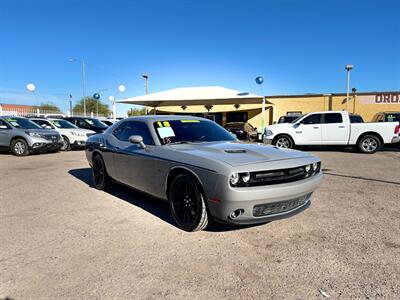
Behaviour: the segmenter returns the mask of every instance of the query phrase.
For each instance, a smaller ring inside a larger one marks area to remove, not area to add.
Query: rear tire
[[[277,147],[281,148],[292,149],[294,146],[294,142],[292,138],[290,136],[286,135],[279,135],[273,140],[272,144],[276,146]]]
[[[10,149],[13,155],[18,156],[25,156],[29,155],[29,148],[27,143],[24,139],[20,138],[18,139],[16,139],[11,142],[11,146]]]
[[[358,148],[360,152],[368,154],[372,154],[379,150],[380,149],[382,145],[380,140],[377,136],[373,135],[365,135],[358,140],[357,145]]]
[[[95,155],[93,159],[92,173],[93,183],[95,188],[100,190],[104,190],[108,189],[111,185],[112,182],[110,176],[108,175],[104,161],[101,155]]]
[[[178,227],[186,231],[191,232],[202,230],[206,228],[209,222],[209,218],[204,196],[196,180],[195,180],[190,176],[186,174],[178,174],[173,180],[169,188],[168,199],[172,216]]]
[[[70,141],[69,140],[66,136],[62,136],[63,140],[63,144],[61,148],[59,149],[62,151],[70,151],[71,149]]]

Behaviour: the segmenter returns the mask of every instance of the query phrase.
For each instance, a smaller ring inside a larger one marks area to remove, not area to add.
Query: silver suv
[[[28,155],[32,152],[54,152],[59,150],[63,144],[63,140],[59,133],[53,130],[42,129],[41,127],[25,118],[9,116],[2,116],[0,119],[0,147],[9,149],[15,156],[24,156]]]

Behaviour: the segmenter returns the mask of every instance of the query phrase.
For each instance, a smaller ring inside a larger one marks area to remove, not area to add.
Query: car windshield
[[[400,122],[400,113],[390,113],[386,115],[385,118],[387,122]]]
[[[5,119],[9,124],[15,128],[22,129],[41,129],[41,127],[35,123],[27,119],[23,118],[14,117],[10,117]]]
[[[161,144],[181,143],[194,142],[230,141],[237,140],[233,135],[217,124],[211,121],[192,119],[183,119],[179,120],[167,120],[155,122],[153,124]]]
[[[52,124],[58,128],[63,129],[65,129],[78,128],[78,127],[71,123],[65,120],[58,119],[54,119],[50,121],[52,122]]]
[[[85,118],[84,121],[90,125],[93,126],[101,128],[108,128],[108,126],[99,120],[94,118]]]

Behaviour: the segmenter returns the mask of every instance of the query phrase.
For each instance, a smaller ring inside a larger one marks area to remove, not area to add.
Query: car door
[[[311,114],[301,120],[299,124],[294,124],[295,130],[295,143],[299,145],[317,145],[322,143],[321,138],[322,131],[321,130],[321,118],[322,114],[318,113],[314,113],[316,114]]]
[[[11,135],[11,128],[7,123],[2,120],[0,120],[0,127],[6,127],[4,128],[0,128],[0,147],[9,147],[10,143]]]
[[[328,145],[340,145],[347,144],[349,136],[350,128],[350,124],[344,120],[341,113],[324,113],[322,116],[322,125],[321,123],[322,131],[322,140],[323,144]]]
[[[125,121],[118,126],[111,134],[116,138],[114,152],[114,164],[115,172],[118,181],[131,186],[139,190],[152,194],[155,182],[154,177],[154,171],[155,163],[151,153],[154,146],[154,141],[146,124],[138,121]],[[141,136],[146,147],[144,150],[139,144],[132,144],[128,139],[133,135],[137,135]]]

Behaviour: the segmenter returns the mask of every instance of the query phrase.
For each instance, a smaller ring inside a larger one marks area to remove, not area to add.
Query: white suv
[[[46,119],[42,118],[30,118],[30,120],[34,122],[43,128],[49,129],[53,129],[59,132],[63,139],[63,144],[60,150],[68,151],[72,148],[82,148],[85,146],[87,138],[95,133],[94,131],[85,129],[79,128],[73,124],[63,119],[50,118]]]

